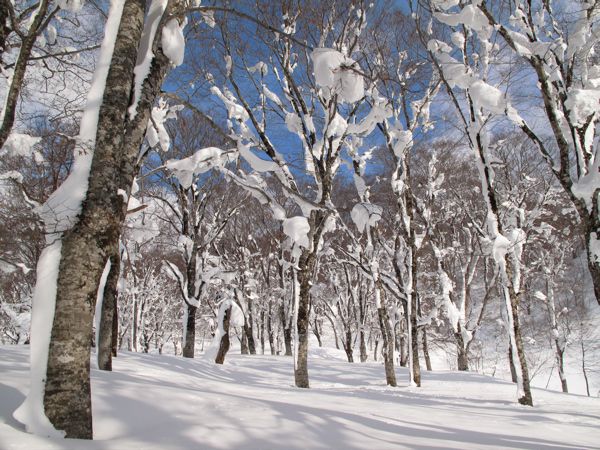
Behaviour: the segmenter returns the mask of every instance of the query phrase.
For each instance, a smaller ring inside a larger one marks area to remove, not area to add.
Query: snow
[[[290,238],[294,244],[305,248],[309,248],[309,243],[308,234],[310,230],[310,226],[306,217],[300,216],[294,216],[296,217],[287,218],[283,220],[283,230],[284,234]]]
[[[31,326],[34,331],[31,336],[30,355],[30,370],[29,377],[23,372],[23,378],[30,379],[29,390],[27,396],[13,414],[14,418],[25,425],[27,431],[41,436],[62,437],[64,434],[53,427],[44,413],[43,402],[48,354],[52,324],[54,316],[59,261],[61,256],[62,241],[57,240],[42,251],[37,268],[37,277],[32,302],[32,309]]]
[[[232,332],[234,327],[242,327],[244,323],[244,314],[240,307],[235,302],[230,299],[226,299],[221,304],[218,311],[217,322],[217,328],[212,342],[203,355],[205,360],[209,360],[214,362],[220,346],[221,339],[225,334],[223,324],[225,313],[231,307],[230,324],[230,335]]]
[[[167,5],[167,0],[152,0],[144,25],[137,58],[136,66],[134,69],[135,78],[134,85],[134,94],[131,105],[128,110],[131,119],[133,120],[137,113],[137,106],[141,97],[143,83],[149,73],[154,55],[152,49],[156,32],[159,24]]]
[[[359,232],[368,231],[370,227],[375,225],[382,217],[383,208],[379,206],[369,203],[358,203],[353,208],[351,212],[351,217]]]
[[[491,28],[487,19],[483,12],[476,6],[468,3],[458,14],[434,13],[435,18],[441,22],[451,26],[456,26],[461,24],[477,32],[482,39],[486,39],[489,37]]]
[[[589,117],[600,110],[600,89],[571,89],[568,93],[567,100],[565,101],[565,105],[570,112],[570,121],[578,127],[580,127],[586,124]]]
[[[36,160],[42,157],[40,153],[35,150],[35,146],[41,142],[41,138],[32,136],[26,134],[14,132],[10,134],[1,149],[0,155],[5,153],[11,156],[22,156],[27,157],[33,154],[36,155]]]
[[[324,95],[328,97],[338,94],[342,102],[351,103],[355,102],[363,98],[365,89],[363,77],[360,73],[360,68],[354,60],[334,49],[326,48],[315,48],[311,54],[311,58],[314,65],[314,73],[316,84],[321,87]]]
[[[26,434],[10,418],[10,412],[26,391],[27,346],[0,346],[0,441],[4,448],[46,450],[85,450],[116,449],[123,450],[236,449],[431,449],[438,448],[461,449],[546,449],[559,448],[572,449],[597,448],[599,440],[600,400],[538,389],[533,390],[536,407],[524,407],[511,402],[514,384],[482,375],[444,371],[422,372],[423,388],[408,387],[406,368],[396,368],[399,388],[386,387],[381,363],[346,363],[342,352],[326,348],[316,348],[309,353],[312,389],[293,388],[293,358],[228,353],[225,365],[220,366],[206,360],[122,352],[113,362],[114,373],[92,370],[92,387],[95,441],[49,439]]]
[[[495,87],[478,79],[469,86],[469,92],[476,107],[482,108],[489,112],[501,114],[506,110],[507,103],[501,91]]]
[[[170,136],[166,129],[165,124],[166,120],[175,117],[171,107],[162,99],[160,99],[158,105],[152,108],[151,114],[151,118],[148,122],[146,133],[146,138],[150,147],[160,146],[163,151],[167,151],[170,146]]]
[[[224,164],[228,161],[226,152],[216,147],[208,147],[196,151],[192,156],[179,160],[170,160],[165,163],[165,167],[171,171],[185,189],[190,187],[195,175],[206,172],[214,167],[218,167]]]
[[[173,66],[177,67],[183,63],[185,51],[185,39],[183,33],[183,26],[179,24],[179,20],[174,18],[168,21],[163,28],[162,33],[161,40],[163,53],[169,58]]]

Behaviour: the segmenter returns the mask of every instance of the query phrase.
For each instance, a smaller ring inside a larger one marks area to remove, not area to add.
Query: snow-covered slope
[[[49,449],[109,449],[113,450],[142,449],[382,449],[390,448],[433,449],[451,448],[472,449],[508,448],[517,449],[583,449],[600,448],[600,399],[534,389],[534,408],[515,405],[515,385],[475,374],[442,371],[423,374],[423,388],[406,387],[406,370],[398,369],[399,388],[387,388],[384,384],[383,366],[377,363],[351,364],[339,359],[335,351],[316,348],[309,360],[312,389],[302,390],[293,387],[292,358],[265,356],[228,355],[225,366],[217,366],[201,358],[190,360],[179,357],[122,353],[115,361],[113,373],[93,371],[94,442],[45,439],[25,433],[10,415],[23,399],[27,386],[28,347],[5,346],[0,348],[0,449],[44,450]]]

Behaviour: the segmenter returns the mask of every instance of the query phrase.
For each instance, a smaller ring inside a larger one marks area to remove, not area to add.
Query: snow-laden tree
[[[502,57],[524,62],[528,69],[525,86],[508,86],[508,92],[526,89],[533,95],[519,105],[508,105],[501,91],[492,89],[473,72],[464,72],[463,81],[471,76],[470,86],[480,89],[480,101],[491,105],[525,133],[538,150],[576,208],[584,230],[589,268],[597,300],[600,305],[600,218],[598,210],[598,200],[600,193],[599,156],[599,131],[600,73],[597,53],[600,40],[599,23],[600,7],[596,1],[568,2],[548,1],[516,2],[508,9],[503,8],[504,2],[496,3],[481,1],[449,2],[433,0],[431,4],[436,20],[451,27],[462,27],[470,34],[476,35],[483,50],[478,58],[483,66],[494,62],[488,60],[489,52],[500,38],[506,46]],[[539,114],[529,113],[532,109],[543,114],[544,121],[539,120]],[[465,43],[454,41],[460,48]]]
[[[89,364],[93,314],[102,274],[115,256],[133,180],[137,170],[141,146],[156,97],[160,91],[163,79],[172,64],[180,64],[183,56],[183,41],[180,19],[173,15],[183,6],[182,2],[169,3],[154,1],[146,16],[146,2],[135,0],[116,1],[112,3],[105,31],[105,36],[80,126],[78,144],[72,173],[44,205],[42,215],[48,229],[48,245],[42,253],[38,266],[32,323],[38,334],[32,350],[32,380],[30,392],[25,402],[15,413],[15,417],[26,425],[29,431],[52,435],[92,439],[92,426]]]
[[[316,275],[318,257],[325,235],[334,228],[335,210],[332,200],[333,181],[339,169],[345,147],[354,139],[357,148],[359,136],[367,135],[386,112],[381,107],[361,108],[367,98],[378,98],[371,86],[365,91],[365,81],[359,65],[351,56],[359,50],[359,37],[366,24],[366,5],[362,2],[352,2],[347,14],[339,13],[337,8],[323,13],[313,48],[307,45],[298,46],[298,36],[308,32],[309,16],[315,12],[284,6],[280,16],[265,18],[267,24],[282,15],[284,36],[277,35],[277,39],[264,42],[265,55],[270,64],[260,60],[251,61],[245,47],[232,32],[230,23],[222,23],[219,27],[226,67],[223,85],[213,85],[212,92],[226,107],[231,136],[236,142],[235,152],[250,165],[251,173],[233,173],[223,166],[222,171],[272,209],[275,219],[280,220],[291,247],[295,304],[295,380],[298,387],[309,387],[307,360],[309,322],[311,299],[310,291]],[[183,160],[175,168],[184,177],[206,165],[209,159],[222,161],[227,152],[216,152],[203,149],[193,159]],[[296,203],[297,215],[288,218],[267,184],[267,179],[275,181],[290,200]],[[276,136],[284,131],[295,145],[280,144]],[[249,82],[254,92],[242,88]]]
[[[491,253],[500,271],[501,290],[506,303],[507,325],[510,341],[512,360],[517,369],[518,395],[519,403],[532,405],[529,375],[519,319],[519,306],[522,283],[521,258],[525,236],[519,221],[512,223],[503,222],[501,215],[501,198],[494,182],[494,160],[492,155],[493,143],[489,127],[489,121],[506,110],[516,114],[515,110],[503,97],[499,89],[488,83],[491,73],[488,61],[498,54],[488,41],[489,33],[480,31],[476,36],[467,33],[466,28],[456,27],[452,37],[452,46],[435,38],[427,41],[427,48],[431,59],[459,118],[461,126],[469,146],[476,158],[481,185],[481,191],[486,204],[487,212],[484,232],[491,246]],[[425,30],[419,28],[420,36],[425,40]],[[480,56],[474,60],[470,56],[475,52],[479,52]]]

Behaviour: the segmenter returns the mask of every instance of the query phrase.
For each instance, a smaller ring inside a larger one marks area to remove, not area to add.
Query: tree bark
[[[116,300],[118,293],[118,284],[120,273],[120,260],[118,250],[110,256],[111,265],[104,289],[99,328],[97,347],[97,354],[98,366],[100,370],[112,371],[112,352],[114,347],[113,338],[113,331]]]
[[[365,338],[365,332],[361,328],[359,340],[360,338],[360,361],[362,362],[366,362],[368,358],[367,348]]]
[[[310,254],[305,258],[303,254],[304,264],[300,264],[300,270],[298,274],[300,287],[297,317],[297,335],[298,341],[296,344],[298,352],[295,356],[296,360],[296,366],[294,372],[296,387],[305,388],[309,388],[309,384],[308,365],[307,361],[308,355],[308,330],[310,310],[310,293],[312,274],[314,266],[314,255]]]
[[[468,362],[468,356],[467,349],[464,343],[464,340],[462,334],[462,329],[460,321],[457,326],[457,330],[454,334],[456,342],[457,352],[457,367],[459,371],[469,371]]]
[[[55,315],[51,335],[44,400],[45,412],[55,428],[66,432],[66,437],[88,439],[93,437],[90,386],[90,343],[93,315],[98,285],[106,261],[119,237],[127,208],[119,189],[124,189],[128,197],[138,165],[139,150],[143,140],[153,104],[159,93],[170,63],[155,40],[155,56],[143,87],[135,118],[129,121],[127,112],[132,90],[139,43],[144,23],[145,0],[125,0],[122,18],[127,18],[120,23],[99,116],[95,149],[90,172],[87,196],[74,226],[64,234],[57,286]]]
[[[229,334],[231,314],[232,310],[232,305],[227,310],[226,308],[223,318],[223,324],[222,324],[224,332],[223,336],[221,338],[219,348],[215,360],[215,364],[223,364],[227,353],[230,347],[230,339]]]
[[[185,344],[182,350],[182,356],[188,358],[194,358],[195,354],[195,341],[196,331],[195,327],[197,307],[192,305],[186,304],[187,310],[186,326],[184,331],[185,335]]]
[[[376,284],[375,289],[379,290],[380,304],[377,310],[381,334],[382,336],[382,355],[384,359],[384,366],[386,378],[386,384],[393,387],[397,387],[394,365],[394,346],[395,344],[387,310],[385,298],[385,293],[379,282]]]
[[[110,251],[107,245],[118,240],[121,228],[123,212],[123,201],[117,190],[121,187],[114,174],[120,174],[123,137],[122,124],[126,122],[125,118],[133,82],[133,72],[136,62],[138,45],[143,27],[145,4],[144,0],[126,0],[122,16],[128,18],[120,23],[99,117],[96,143],[89,180],[88,194],[74,228],[64,233],[57,285],[55,315],[51,332],[44,399],[45,413],[56,429],[65,431],[68,438],[89,439],[93,438],[90,383],[90,345],[94,309],[99,281]]]
[[[348,328],[346,329],[345,338],[343,344],[344,348],[348,361],[348,362],[353,363],[354,361],[353,355],[352,340],[352,331]]]

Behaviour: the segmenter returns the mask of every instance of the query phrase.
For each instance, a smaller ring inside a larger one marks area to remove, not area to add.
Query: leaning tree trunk
[[[187,308],[187,312],[185,328],[184,332],[185,334],[185,344],[183,348],[182,353],[183,357],[190,358],[194,358],[195,352],[195,337],[196,327],[195,327],[197,307],[193,305],[186,304]]]
[[[90,384],[90,346],[94,308],[99,281],[105,264],[118,240],[127,209],[119,189],[127,185],[127,197],[136,172],[140,148],[155,99],[159,93],[170,63],[159,47],[155,48],[155,57],[143,87],[135,118],[129,121],[127,116],[139,44],[144,22],[145,0],[125,0],[122,17],[128,18],[120,23],[99,115],[95,148],[89,178],[87,195],[74,227],[64,233],[56,294],[56,305],[49,349],[44,399],[45,413],[55,428],[66,432],[66,437],[88,439],[93,438]]]
[[[223,334],[221,338],[218,351],[215,360],[215,364],[223,364],[227,353],[230,347],[230,339],[229,335],[230,323],[232,309],[232,305],[226,309],[224,313],[222,326],[223,328]]]

